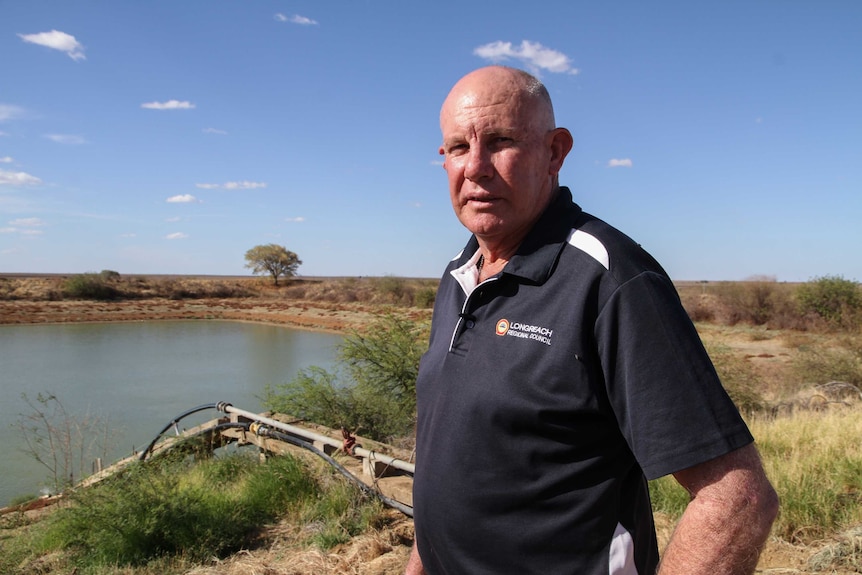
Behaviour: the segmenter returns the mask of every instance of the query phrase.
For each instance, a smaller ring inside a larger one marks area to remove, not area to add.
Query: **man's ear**
[[[573,137],[567,128],[556,128],[550,132],[550,139],[551,157],[549,167],[549,173],[552,175],[557,175],[561,169],[566,157],[573,147]]]

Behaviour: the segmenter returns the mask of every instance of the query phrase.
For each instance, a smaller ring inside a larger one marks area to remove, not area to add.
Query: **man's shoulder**
[[[587,212],[581,211],[573,221],[567,239],[567,244],[577,252],[583,252],[601,265],[607,273],[621,283],[644,272],[652,272],[667,275],[657,260],[632,238],[617,228],[603,220]]]

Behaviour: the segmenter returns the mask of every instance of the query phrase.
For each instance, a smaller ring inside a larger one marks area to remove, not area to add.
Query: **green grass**
[[[97,574],[116,567],[137,567],[167,573],[186,565],[223,557],[255,545],[264,526],[283,519],[297,525],[314,525],[315,536],[312,542],[324,548],[339,543],[368,528],[380,513],[380,504],[362,497],[356,489],[320,470],[312,472],[304,461],[290,456],[273,457],[261,464],[253,454],[240,452],[196,463],[185,457],[166,457],[133,466],[108,481],[73,495],[70,503],[45,520],[18,530],[17,537],[0,536],[0,573],[15,573],[23,562],[61,552],[64,567],[82,574]]]

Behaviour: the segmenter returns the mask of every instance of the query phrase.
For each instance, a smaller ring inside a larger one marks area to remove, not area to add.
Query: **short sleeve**
[[[725,391],[693,325],[682,306],[673,284],[667,277],[655,272],[643,272],[616,289],[602,308],[597,320],[595,331],[608,395],[621,431],[648,479],[652,479],[702,463],[751,443],[753,438],[735,406]]]

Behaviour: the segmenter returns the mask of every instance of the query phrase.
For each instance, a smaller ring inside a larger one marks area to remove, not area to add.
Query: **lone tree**
[[[285,247],[273,244],[255,246],[246,252],[245,257],[246,263],[245,267],[251,268],[253,274],[268,274],[272,276],[277,286],[279,276],[291,277],[296,275],[296,269],[303,263],[294,252],[288,251]]]

